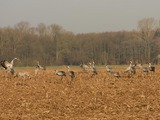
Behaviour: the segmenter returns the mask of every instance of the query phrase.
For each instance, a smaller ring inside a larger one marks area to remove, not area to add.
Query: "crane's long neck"
[[[42,68],[40,64],[39,65],[39,61],[37,61],[37,64],[38,68],[42,69],[40,68]]]
[[[89,67],[92,68],[92,63],[89,63]]]
[[[16,60],[16,58],[15,58],[10,62],[13,66],[14,64],[14,60]]]
[[[130,67],[132,67],[132,61],[130,61]]]
[[[70,67],[68,65],[67,69],[68,67],[68,73],[70,71]]]
[[[38,66],[40,66],[39,61],[37,63]]]

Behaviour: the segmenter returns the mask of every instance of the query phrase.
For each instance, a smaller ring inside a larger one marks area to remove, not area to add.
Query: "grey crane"
[[[117,78],[120,78],[121,77],[119,72],[113,72],[113,76]]]
[[[80,63],[80,67],[85,73],[88,69],[89,71],[89,66],[83,63],[81,65]]]
[[[92,77],[98,74],[97,72],[97,68],[96,70],[94,60],[93,63],[89,63],[91,71],[92,71],[92,73],[91,77]]]
[[[135,69],[136,65],[137,64],[132,65],[132,61],[130,61],[130,63],[128,67],[126,68],[124,72],[127,73],[125,72],[129,72],[133,74],[136,74],[136,67]]]
[[[55,70],[55,75],[60,76],[62,81],[63,77],[66,77],[66,73],[63,71],[61,71]]]
[[[25,81],[26,78],[31,79],[30,74],[27,72],[18,72],[13,76],[16,77],[20,77],[24,79]]]
[[[107,65],[106,66],[106,71],[110,73],[112,72],[112,68]]]
[[[143,72],[148,73],[148,71],[147,67],[143,66],[141,65],[143,64],[139,64],[136,66],[139,66]]]
[[[15,59],[16,60],[20,60],[18,58],[14,58],[11,62],[9,62],[6,60],[2,60],[1,62],[1,66],[2,66],[4,70],[9,71],[13,76],[14,72],[14,68],[13,70],[14,64]]]
[[[37,61],[37,63],[35,71],[35,76],[37,76],[40,70],[46,70],[46,67],[45,66],[41,66],[39,63],[39,61]]]
[[[75,72],[70,70],[70,66],[67,66],[68,71],[69,75],[71,78],[72,80],[75,76]]]
[[[136,64],[135,64],[131,66],[130,71],[132,74],[136,74]]]
[[[132,63],[132,61],[130,61],[130,63],[129,67],[128,67],[123,71],[126,72],[130,71],[130,70]]]
[[[155,65],[154,67],[151,63],[147,63],[149,64],[149,71],[154,72],[155,72]]]
[[[130,63],[128,67],[126,68],[124,72],[129,72],[132,66],[132,61],[130,61]]]
[[[37,66],[36,67],[37,69],[46,70],[46,67],[45,66],[41,66],[39,63],[39,61],[37,61]]]

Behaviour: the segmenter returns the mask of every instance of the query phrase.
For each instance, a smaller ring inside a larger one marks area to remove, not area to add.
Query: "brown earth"
[[[156,73],[142,74],[139,70],[136,75],[128,77],[128,75],[123,73],[123,69],[118,69],[117,67],[116,71],[121,71],[122,78],[114,78],[111,74],[106,73],[105,69],[98,69],[98,75],[91,78],[89,73],[84,73],[79,69],[74,69],[76,76],[71,82],[69,76],[60,80],[60,77],[54,74],[54,69],[50,69],[45,71],[40,72],[39,76],[34,77],[34,70],[29,69],[21,70],[16,71],[28,71],[32,75],[32,79],[27,79],[24,81],[20,78],[15,78],[7,79],[4,71],[0,69],[0,120],[160,120],[160,74],[158,70]]]

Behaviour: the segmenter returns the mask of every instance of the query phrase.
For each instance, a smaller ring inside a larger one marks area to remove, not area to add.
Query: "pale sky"
[[[65,30],[70,31],[74,33],[79,33],[102,32],[116,31],[127,30],[133,30],[137,29],[137,25],[138,21],[144,18],[152,17],[156,19],[156,20],[160,20],[160,0],[0,0],[0,27],[5,27],[10,26],[12,27],[22,21],[30,22],[30,26],[36,26],[40,23],[43,23],[47,25],[56,24],[62,26]]]

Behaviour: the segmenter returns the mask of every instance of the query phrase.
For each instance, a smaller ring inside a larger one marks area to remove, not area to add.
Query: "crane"
[[[15,59],[16,60],[20,60],[18,58],[14,58],[11,62],[9,62],[6,60],[2,60],[1,62],[1,66],[2,66],[4,70],[9,71],[13,76],[14,72],[14,68],[13,70],[14,64]]]
[[[81,67],[83,71],[86,72],[88,69],[89,71],[89,66],[83,63],[81,64],[80,65],[80,69]]]
[[[40,70],[41,69],[42,70],[46,70],[45,66],[41,66],[39,63],[39,61],[37,61],[37,65],[36,68]]]
[[[148,73],[148,71],[147,67],[143,66],[141,65],[143,64],[139,64],[136,66],[139,66],[143,72]]]
[[[93,63],[89,63],[91,71],[92,71],[92,73],[91,77],[92,77],[98,74],[96,68],[95,69],[95,64],[93,60]]]
[[[131,69],[132,65],[132,61],[130,61],[130,63],[128,67],[126,68],[124,72],[129,72]]]
[[[135,69],[136,65],[135,63],[133,66],[132,61],[130,61],[130,63],[128,67],[126,68],[124,72],[127,73],[125,72],[130,72],[132,74],[136,74],[136,67]]]
[[[70,70],[70,66],[67,66],[68,71],[69,75],[71,78],[72,80],[75,76],[75,72]]]
[[[149,71],[154,72],[155,72],[155,65],[154,67],[151,63],[147,63],[149,64]]]
[[[22,77],[25,81],[26,77],[29,79],[31,79],[30,74],[27,72],[18,72],[13,76],[16,77]]]
[[[120,78],[121,77],[119,72],[113,72],[113,76],[117,78]]]
[[[63,77],[66,77],[66,73],[63,71],[61,71],[55,70],[55,75],[60,76],[62,81]]]
[[[40,70],[46,70],[46,67],[40,65],[38,60],[37,63],[35,71],[35,76],[38,74]]]
[[[106,66],[106,71],[110,73],[112,72],[112,68],[107,65]]]

